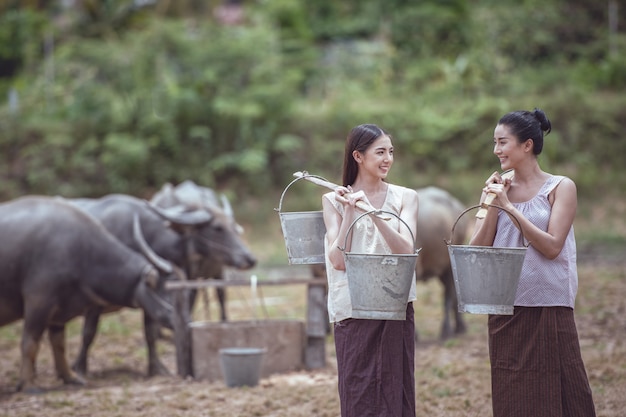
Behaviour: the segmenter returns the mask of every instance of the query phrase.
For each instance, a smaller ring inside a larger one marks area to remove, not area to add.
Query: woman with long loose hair
[[[338,386],[342,417],[415,417],[414,347],[415,342],[414,313],[412,302],[415,298],[415,278],[412,283],[407,303],[405,320],[385,320],[353,318],[343,250],[355,253],[381,253],[410,254],[414,252],[418,207],[418,198],[415,190],[388,183],[386,179],[393,162],[392,137],[375,124],[365,124],[354,127],[347,136],[344,158],[342,187],[323,195],[323,214],[326,227],[325,248],[327,274],[329,287],[328,308],[330,321],[334,323],[334,333],[338,370]],[[392,212],[400,218],[383,219],[374,215],[363,216],[355,224],[347,247],[343,248],[349,228],[356,218],[362,213],[356,204],[361,199],[376,209]],[[399,219],[409,225],[409,230]]]

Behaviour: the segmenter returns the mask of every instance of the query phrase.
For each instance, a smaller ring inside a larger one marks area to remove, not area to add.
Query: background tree
[[[0,5],[0,94],[8,99],[0,108],[1,194],[4,199],[23,194],[99,195],[113,191],[145,196],[166,181],[177,182],[190,178],[214,188],[229,190],[233,197],[261,195],[281,189],[294,171],[303,169],[329,176],[334,175],[347,130],[365,119],[390,128],[402,153],[398,160],[405,184],[415,186],[437,182],[443,173],[461,180],[449,186],[462,197],[472,198],[463,181],[467,173],[480,174],[496,168],[489,151],[494,120],[511,108],[543,107],[555,122],[554,133],[546,143],[545,164],[575,176],[582,192],[592,194],[623,183],[617,159],[626,149],[620,138],[626,118],[626,61],[622,28],[626,12],[613,1],[457,0],[412,2],[405,0],[334,1],[276,0],[241,1],[242,19],[226,25],[214,14],[221,1],[109,0],[84,2],[5,2]]]

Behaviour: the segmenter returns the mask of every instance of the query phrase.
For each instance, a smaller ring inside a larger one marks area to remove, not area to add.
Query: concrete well
[[[219,350],[227,348],[264,348],[265,352],[260,371],[261,378],[274,374],[304,369],[305,333],[305,325],[303,321],[293,320],[256,320],[254,321],[207,322],[190,322],[191,335],[192,365],[194,378],[212,381],[223,380],[220,364]]]

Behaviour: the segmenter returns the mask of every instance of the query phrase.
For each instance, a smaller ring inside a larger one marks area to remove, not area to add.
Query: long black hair
[[[377,139],[382,136],[390,136],[382,129],[376,125],[372,124],[363,124],[355,127],[350,131],[347,137],[345,147],[343,170],[343,185],[345,186],[352,185],[356,179],[358,172],[358,165],[352,154],[355,150],[364,153],[371,145]]]

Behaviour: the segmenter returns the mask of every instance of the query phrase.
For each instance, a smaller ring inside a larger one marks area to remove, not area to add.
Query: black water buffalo
[[[238,269],[251,269],[257,261],[249,251],[241,252],[239,257],[228,259],[220,248],[225,248],[235,243],[244,247],[240,236],[243,232],[243,228],[236,222],[232,208],[227,198],[223,194],[219,199],[212,189],[198,185],[192,181],[187,180],[174,187],[170,184],[165,184],[150,200],[154,205],[168,209],[183,207],[187,210],[201,210],[212,214],[222,219],[223,232],[229,234],[230,239],[219,242],[215,241],[214,250],[209,257],[203,257],[195,266],[195,270],[189,273],[190,277],[199,278],[223,279],[223,266],[234,267]],[[223,288],[218,287],[216,291],[220,306],[220,319],[224,322],[227,318],[225,304],[225,292]],[[191,290],[189,306],[194,306],[196,291]]]
[[[157,254],[187,271],[195,269],[190,264],[199,262],[205,259],[217,259],[226,264],[241,268],[251,267],[255,263],[255,259],[236,233],[231,230],[229,218],[218,212],[209,212],[203,209],[194,210],[180,205],[167,208],[153,206],[146,201],[129,195],[112,194],[96,199],[71,199],[70,202],[96,218],[115,236],[123,243],[134,250],[139,250],[131,233],[132,220],[134,215],[138,216],[147,243]],[[83,340],[79,354],[72,368],[83,375],[87,372],[87,362],[88,350],[94,339],[102,309],[93,308],[85,316],[83,331]],[[159,326],[148,316],[144,316],[144,329],[148,353],[148,375],[166,375],[170,373],[159,359],[156,348],[156,342]]]
[[[444,307],[444,316],[440,336],[443,340],[457,334],[462,334],[467,330],[462,314],[458,312],[458,304],[449,254],[446,242],[451,240],[451,244],[464,244],[468,236],[469,221],[466,216],[461,217],[454,230],[454,236],[451,236],[454,223],[465,208],[463,204],[448,192],[438,187],[432,186],[418,189],[419,205],[416,245],[421,250],[417,259],[416,270],[416,276],[418,280],[425,281],[433,277],[438,277],[444,289],[443,303]],[[455,319],[455,327],[453,332],[450,317],[451,313]]]
[[[180,269],[160,258],[146,246],[142,239],[139,223],[135,221],[135,236],[141,244],[143,255],[130,249],[116,238],[91,216],[69,204],[62,198],[31,196],[0,204],[0,326],[24,319],[21,346],[21,368],[19,389],[31,392],[40,390],[35,383],[35,362],[42,335],[47,328],[54,355],[56,374],[67,384],[84,383],[83,379],[70,370],[65,355],[65,324],[95,306],[122,306],[142,309],[156,321],[171,328],[173,321],[173,308],[162,298],[165,279],[185,279]]]

